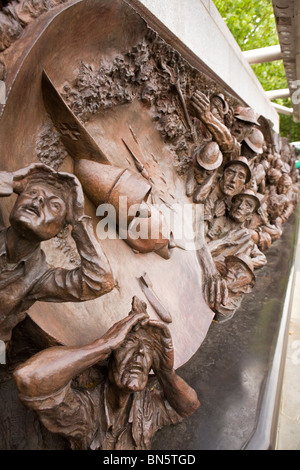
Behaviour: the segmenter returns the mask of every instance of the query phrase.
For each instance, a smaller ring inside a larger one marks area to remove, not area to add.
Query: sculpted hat
[[[216,169],[220,167],[223,161],[223,156],[221,152],[217,143],[215,142],[210,142],[197,152],[196,161],[200,166],[206,170],[212,170]]]
[[[61,191],[67,195],[70,191],[75,186],[76,182],[79,183],[77,179],[74,175],[68,173],[62,172],[58,172],[53,169],[49,166],[41,163],[32,164],[20,171],[20,174],[15,178],[16,188],[16,193],[21,194],[29,185],[38,184],[46,184],[52,186]]]
[[[259,129],[253,128],[252,132],[249,137],[245,138],[245,143],[249,146],[251,150],[258,154],[262,154],[263,152],[264,139],[264,135],[262,133]]]
[[[260,126],[257,119],[258,119],[258,115],[257,114],[252,108],[248,107],[237,107],[234,114],[237,119],[251,123],[256,124],[254,125]]]
[[[232,201],[234,202],[237,198],[242,197],[249,197],[255,201],[256,203],[256,210],[260,207],[261,203],[259,197],[254,193],[255,192],[249,189],[245,189],[242,193],[236,194],[237,195],[233,196]]]
[[[250,168],[247,160],[246,157],[242,156],[239,157],[233,160],[228,161],[225,165],[224,168],[224,170],[232,165],[237,164],[239,164],[243,166],[247,171],[246,183],[248,183],[251,179],[252,173],[251,175],[251,170]]]

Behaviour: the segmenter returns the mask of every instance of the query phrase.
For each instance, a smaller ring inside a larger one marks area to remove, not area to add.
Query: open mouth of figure
[[[237,210],[234,212],[234,216],[236,217],[239,217],[243,216],[243,212]]]
[[[133,365],[128,368],[128,372],[131,374],[140,374],[144,372],[144,368],[141,366],[143,365],[135,364]]]
[[[22,208],[24,211],[29,213],[30,214],[34,214],[38,216],[38,217],[40,216],[40,212],[37,207],[31,206],[23,206]]]

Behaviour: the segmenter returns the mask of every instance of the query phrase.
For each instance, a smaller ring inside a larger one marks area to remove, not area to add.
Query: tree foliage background
[[[214,0],[215,4],[242,51],[245,51],[279,44],[273,8],[271,0]],[[284,67],[282,61],[273,61],[273,62],[251,65],[254,71],[262,85],[265,91],[286,88],[288,87],[286,79]],[[280,114],[280,132],[282,136],[289,138],[290,141],[300,141],[300,124],[294,122],[292,117]],[[291,107],[291,99],[286,99],[274,100],[279,104],[286,106]]]

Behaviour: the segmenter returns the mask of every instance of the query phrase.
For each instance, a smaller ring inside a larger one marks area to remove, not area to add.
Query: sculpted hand
[[[26,178],[35,174],[45,174],[45,179],[47,182],[47,178],[56,173],[52,168],[42,163],[35,163],[16,171],[12,173],[13,179],[13,191],[18,194],[20,194],[24,188],[26,180]]]
[[[233,231],[228,234],[228,236],[224,237],[224,241],[226,242],[226,246],[230,247],[231,246],[237,246],[242,245],[247,242],[251,239],[251,232],[247,230],[249,229],[243,228],[236,231]]]
[[[250,240],[251,238],[251,233],[245,228],[243,228],[233,233],[233,240],[237,242],[242,244]]]
[[[149,328],[147,328],[147,332],[151,335],[154,344],[153,351],[153,361],[152,365],[153,371],[157,374],[162,372],[171,371],[174,365],[174,351],[171,334],[167,326],[161,322],[153,320],[150,320],[146,323]]]
[[[228,291],[226,281],[219,276],[215,275],[207,279],[205,283],[204,295],[206,302],[210,308],[217,308],[219,304],[226,305],[228,297]]]
[[[69,179],[71,188],[70,187],[69,200],[69,205],[67,213],[67,222],[74,226],[79,219],[85,215],[84,208],[85,202],[82,187],[79,181],[75,175],[67,173],[61,173],[64,177]]]
[[[145,320],[149,318],[148,314],[144,312],[135,312],[122,319],[122,320],[113,325],[104,335],[101,339],[102,341],[106,341],[108,346],[112,351],[118,348],[124,341],[129,333],[135,326],[142,325]]]
[[[215,217],[221,217],[221,216],[225,215],[226,211],[226,205],[224,201],[217,201],[216,205],[215,206]]]

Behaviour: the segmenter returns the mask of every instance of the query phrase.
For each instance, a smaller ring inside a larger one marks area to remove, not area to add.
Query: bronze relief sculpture
[[[1,205],[4,227],[1,232],[0,339],[8,343],[26,315],[43,338],[43,346],[37,354],[22,355],[14,374],[21,401],[30,409],[35,411],[46,428],[67,438],[73,449],[150,449],[152,436],[163,426],[177,423],[197,411],[199,390],[193,390],[176,372],[199,349],[213,320],[222,323],[237,315],[242,301],[255,287],[255,271],[267,264],[266,251],[281,235],[286,221],[296,207],[298,188],[292,147],[284,141],[279,147],[270,124],[198,66],[192,66],[186,58],[153,30],[129,4],[123,0],[39,1],[10,1],[0,14],[1,63],[8,94],[0,119],[0,148],[3,158],[0,179],[0,196],[18,195],[17,200],[2,196]],[[124,317],[132,300],[132,312]],[[86,41],[77,43],[81,34]]]

